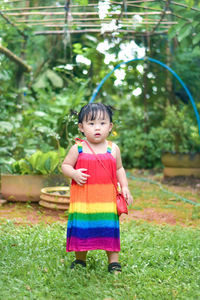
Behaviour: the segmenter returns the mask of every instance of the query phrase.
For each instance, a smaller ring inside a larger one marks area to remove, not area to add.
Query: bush
[[[129,169],[132,168],[153,168],[162,167],[161,158],[162,152],[170,151],[189,152],[198,152],[200,147],[199,135],[197,126],[194,123],[194,121],[188,113],[188,108],[186,107],[179,111],[175,106],[168,106],[165,111],[165,115],[164,119],[160,118],[160,121],[156,125],[155,118],[155,112],[152,112],[151,119],[144,120],[144,114],[141,114],[141,111],[136,108],[135,111],[127,112],[126,116],[120,115],[116,129],[117,135],[116,139],[121,149],[122,157],[125,167]]]

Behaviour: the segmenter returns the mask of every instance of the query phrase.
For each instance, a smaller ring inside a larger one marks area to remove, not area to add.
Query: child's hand
[[[129,187],[124,186],[126,187],[122,187],[122,192],[125,198],[128,205],[129,207],[133,202],[133,198],[128,188]]]
[[[84,173],[86,170],[87,172],[87,169],[81,168],[74,171],[74,173],[73,178],[76,182],[78,185],[83,186],[86,182],[89,176],[90,178],[90,175]]]

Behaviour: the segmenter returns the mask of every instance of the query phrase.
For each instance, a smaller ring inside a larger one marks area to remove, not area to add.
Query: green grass
[[[122,250],[120,256],[123,272],[117,276],[107,273],[107,258],[103,251],[93,251],[88,254],[88,264],[86,270],[79,268],[73,271],[68,268],[74,257],[74,253],[65,253],[65,247],[66,225],[56,223],[50,226],[41,225],[29,226],[16,226],[11,222],[1,223],[0,230],[0,299],[5,300],[37,299],[80,300],[93,299],[91,300],[116,299],[130,300],[137,299],[153,300],[186,299],[200,299],[200,229],[152,225],[144,222],[132,222],[121,225],[121,240]]]
[[[200,227],[200,208],[190,203],[185,202],[175,196],[177,195],[181,197],[200,204],[200,198],[199,189],[188,186],[187,187],[173,186],[161,184],[162,189],[156,184],[151,184],[150,182],[142,180],[144,176],[140,179],[137,175],[137,180],[129,180],[129,184],[134,200],[132,207],[133,210],[144,210],[150,208],[157,212],[163,212],[161,213],[171,214],[175,219],[177,224],[189,226],[196,226]],[[148,180],[154,180],[154,177],[147,176],[143,179]],[[157,184],[160,184],[159,180]]]

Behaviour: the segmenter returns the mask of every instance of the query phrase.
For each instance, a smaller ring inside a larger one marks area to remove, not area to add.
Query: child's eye
[[[105,123],[106,122],[101,122],[101,125],[104,125]]]
[[[94,123],[92,122],[90,122],[89,125],[94,125]]]

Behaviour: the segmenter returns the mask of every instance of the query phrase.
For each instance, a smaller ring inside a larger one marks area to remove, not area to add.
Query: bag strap
[[[113,184],[115,188],[117,194],[119,193],[116,185],[112,177],[110,172],[109,171],[105,166],[103,163],[103,162],[97,155],[89,144],[86,140],[82,140],[78,138],[74,139],[82,142],[85,142],[88,147],[95,156],[96,158],[106,171],[109,176],[110,177]]]

